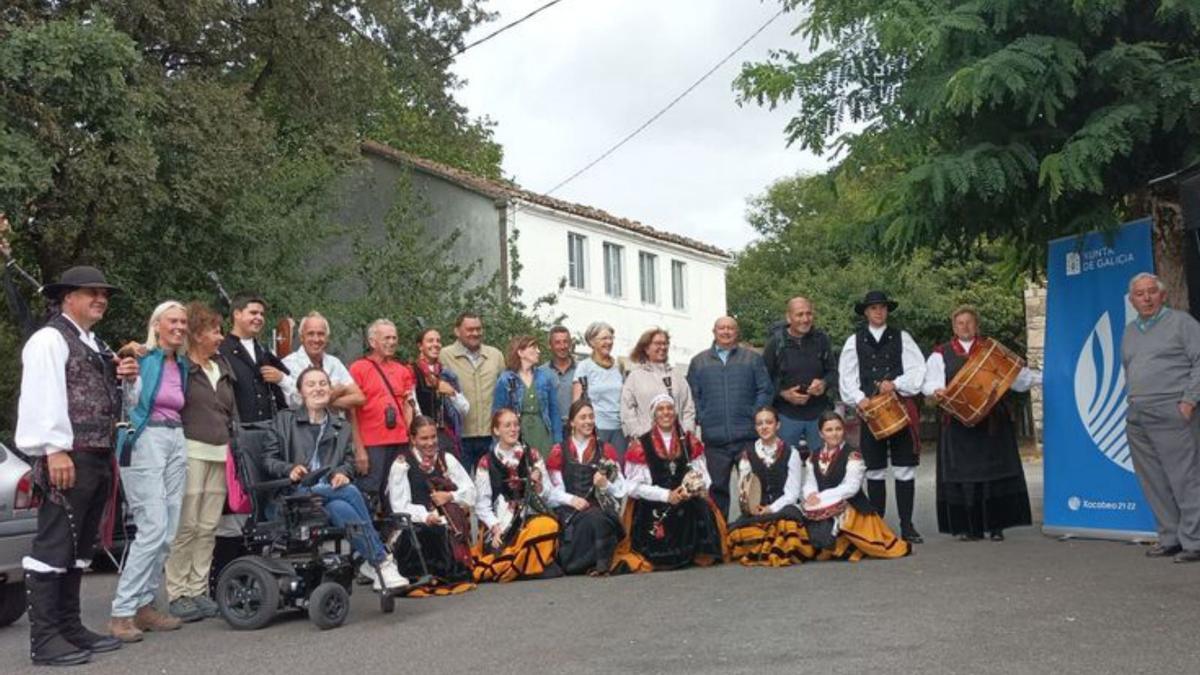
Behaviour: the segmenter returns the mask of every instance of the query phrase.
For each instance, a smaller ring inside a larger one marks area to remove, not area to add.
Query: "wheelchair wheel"
[[[350,607],[350,597],[346,589],[336,582],[324,582],[316,587],[309,599],[308,610],[310,619],[320,630],[326,630],[337,627],[343,624],[348,615]]]
[[[256,630],[268,624],[278,611],[280,594],[277,579],[273,574],[252,559],[240,558],[232,562],[222,571],[217,584],[217,601],[220,613],[229,625],[238,630]]]
[[[395,608],[395,596],[385,590],[380,596],[380,606],[382,613],[389,614],[394,612]]]

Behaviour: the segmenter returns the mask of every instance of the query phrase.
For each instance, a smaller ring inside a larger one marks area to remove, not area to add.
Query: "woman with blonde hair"
[[[596,434],[599,442],[611,445],[617,453],[618,461],[623,463],[627,440],[621,428],[621,395],[624,379],[619,363],[612,353],[615,336],[613,326],[601,321],[588,325],[583,338],[592,351],[590,357],[581,361],[576,367],[573,388],[573,402],[585,397],[590,402],[595,414]]]
[[[129,547],[112,605],[111,634],[124,642],[141,641],[143,631],[176,630],[180,625],[180,620],[159,612],[154,606],[157,589],[163,578],[163,568],[178,526],[187,470],[187,452],[181,413],[185,403],[188,314],[183,304],[172,300],[157,305],[149,320],[147,340],[138,359],[140,375],[134,385],[126,391],[126,404],[130,409],[130,433],[119,438],[118,456],[127,509],[136,526],[137,536]]]

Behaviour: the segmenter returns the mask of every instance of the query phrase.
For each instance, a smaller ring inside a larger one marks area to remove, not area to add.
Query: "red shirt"
[[[397,360],[391,359],[379,364],[395,394],[395,399],[381,378],[379,371],[368,358],[364,357],[355,361],[349,368],[350,375],[364,394],[366,401],[357,411],[357,426],[364,446],[395,445],[409,442],[407,424],[403,416],[404,403],[409,400],[415,384],[411,369]],[[390,406],[396,409],[396,428],[388,429],[385,422],[385,410]]]

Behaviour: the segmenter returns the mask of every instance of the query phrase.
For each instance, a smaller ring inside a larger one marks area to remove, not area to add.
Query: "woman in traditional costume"
[[[397,531],[392,542],[393,554],[403,574],[411,578],[420,578],[426,569],[433,578],[432,584],[413,591],[413,595],[444,595],[464,592],[474,587],[472,574],[473,562],[469,541],[470,531],[469,513],[476,499],[476,486],[455,456],[440,444],[438,421],[419,414],[411,423],[409,435],[411,446],[398,455],[390,471],[388,493],[393,513],[409,515],[422,553],[417,552],[407,531]],[[421,554],[425,562],[425,569],[421,565]]]
[[[897,558],[911,553],[911,543],[897,538],[871,505],[861,488],[866,469],[860,452],[844,442],[844,421],[838,413],[829,410],[819,417],[819,430],[825,445],[810,459],[802,487],[803,501],[801,507],[811,543],[818,551],[817,560],[838,559],[857,561],[864,557]]]
[[[523,446],[520,442],[521,429],[519,416],[512,409],[502,408],[493,413],[491,426],[494,440],[492,449],[481,458],[475,472],[476,503],[475,508],[480,530],[478,542],[473,550],[475,560],[474,577],[476,582],[492,581],[507,582],[522,579],[560,576],[562,572],[555,560],[559,527],[557,520],[546,504],[550,494],[547,470],[536,449]]]
[[[629,527],[632,550],[644,557],[655,570],[675,569],[695,564],[704,566],[724,561],[728,556],[724,518],[707,494],[712,481],[707,471],[703,445],[689,433],[684,433],[679,424],[674,399],[664,392],[649,402],[655,427],[633,440],[626,455],[626,480],[631,484],[625,520]]]
[[[619,512],[620,500],[627,495],[629,487],[622,474],[616,449],[610,444],[600,442],[597,434],[594,409],[588,398],[581,398],[573,403],[569,411],[567,435],[562,444],[554,446],[546,462],[551,484],[550,504],[555,508],[562,528],[559,541],[558,560],[565,574],[587,573],[592,576],[604,576],[613,571],[650,571],[645,561],[624,546],[620,556],[616,555],[618,546],[626,536]]]
[[[1003,541],[1005,528],[1032,524],[1030,502],[1017,442],[1013,397],[1011,393],[999,401],[983,420],[969,427],[947,413],[942,414],[937,454],[936,499],[939,531],[969,542],[981,539],[986,535],[993,541]],[[947,382],[952,381],[972,356],[988,348],[992,340],[978,334],[979,315],[972,306],[964,305],[955,309],[951,317],[954,339],[935,347],[927,362],[923,392],[939,401],[946,395]],[[1011,386],[1010,392],[1022,392],[1041,382],[1042,373],[1022,366]]]
[[[742,453],[738,463],[742,516],[730,525],[729,542],[731,557],[744,565],[777,567],[788,566],[812,558],[815,554],[805,529],[803,515],[797,505],[801,495],[804,476],[808,465],[808,453],[788,445],[778,435],[780,424],[777,412],[768,405],[755,412],[754,421],[759,439]],[[756,499],[756,503],[748,503],[747,499]],[[749,488],[753,482],[758,489]]]

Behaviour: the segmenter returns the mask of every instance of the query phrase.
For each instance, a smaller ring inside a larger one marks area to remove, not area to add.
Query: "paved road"
[[[924,509],[917,523],[931,540],[904,560],[814,563],[783,570],[748,569],[737,566],[602,579],[579,578],[484,587],[460,597],[400,600],[395,615],[380,614],[373,595],[356,587],[352,613],[345,627],[322,633],[298,615],[252,633],[233,632],[218,620],[189,625],[176,633],[148,635],[146,640],[71,671],[78,673],[366,673],[370,672],[509,673],[732,673],[861,672],[871,669],[957,673],[1197,673],[1196,627],[1200,612],[1200,566],[1145,559],[1142,547],[1114,542],[1053,540],[1033,528],[1012,531],[1007,542],[959,542],[935,535],[928,461],[917,498]],[[26,620],[0,630],[0,674],[28,671]],[[85,583],[85,614],[95,627],[104,624],[115,577],[96,573]],[[1040,509],[1040,464],[1027,465],[1037,513]]]

